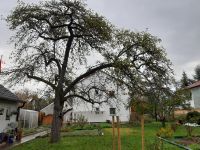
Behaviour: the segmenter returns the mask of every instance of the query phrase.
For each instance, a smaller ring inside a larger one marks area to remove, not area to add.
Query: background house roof
[[[198,81],[194,83],[187,87],[190,89],[197,87],[200,87],[200,81]]]
[[[2,85],[0,83],[0,100],[12,101],[17,102],[25,102],[21,100],[17,97],[17,96]]]

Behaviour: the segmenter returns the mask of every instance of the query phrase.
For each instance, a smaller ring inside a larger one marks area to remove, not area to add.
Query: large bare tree
[[[159,46],[160,39],[145,32],[135,33],[128,30],[121,30],[117,29],[103,17],[92,11],[87,8],[85,3],[79,0],[51,0],[46,2],[42,2],[38,4],[27,4],[20,2],[7,18],[10,29],[15,31],[15,36],[12,37],[12,41],[16,44],[12,55],[15,62],[12,68],[5,71],[9,81],[13,83],[23,83],[32,80],[45,83],[50,88],[54,91],[54,111],[51,135],[51,142],[57,142],[60,138],[60,131],[63,112],[63,106],[65,101],[70,101],[76,98],[93,104],[96,103],[108,102],[109,98],[114,96],[113,92],[106,89],[106,83],[111,82],[119,86],[126,85],[128,88],[129,83],[134,83],[135,89],[139,88],[143,88],[142,84],[146,82],[150,82],[155,76],[163,80],[169,76],[170,65],[163,48]],[[92,76],[98,74],[104,83],[99,80],[98,84],[93,82]],[[90,64],[87,63],[91,55],[96,57],[96,63]],[[91,95],[95,93],[108,98],[95,99]]]

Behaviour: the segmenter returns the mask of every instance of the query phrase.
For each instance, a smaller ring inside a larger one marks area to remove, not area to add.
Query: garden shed
[[[34,128],[38,127],[38,120],[39,112],[37,111],[25,109],[20,109],[19,122],[19,126],[22,128]]]

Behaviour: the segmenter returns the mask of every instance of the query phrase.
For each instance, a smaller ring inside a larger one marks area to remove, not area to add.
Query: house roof
[[[0,83],[0,99],[3,100],[17,102],[25,102],[21,100],[13,93],[2,85]]]
[[[198,87],[200,87],[200,81],[198,81],[188,86],[187,88],[190,89]]]

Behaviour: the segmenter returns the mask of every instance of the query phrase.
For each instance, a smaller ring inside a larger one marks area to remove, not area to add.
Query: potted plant
[[[21,128],[17,129],[17,130],[16,134],[17,132],[16,139],[17,141],[21,141],[21,140],[23,136],[23,130],[24,129]]]

